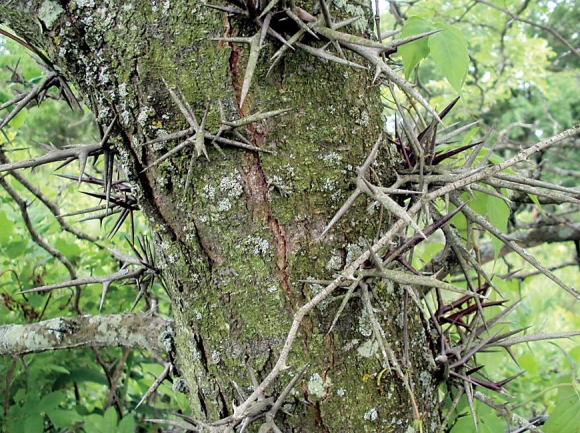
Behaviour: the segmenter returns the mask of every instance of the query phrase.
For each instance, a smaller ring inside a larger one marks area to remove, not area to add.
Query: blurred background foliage
[[[400,28],[404,19],[413,16],[452,25],[461,30],[468,44],[471,61],[461,100],[447,122],[483,121],[474,132],[477,138],[489,133],[488,146],[496,144],[496,154],[505,158],[534,143],[572,126],[580,117],[580,58],[554,35],[554,31],[574,47],[579,45],[580,4],[574,1],[524,1],[521,8],[504,1],[431,0],[382,4],[381,26],[384,31]],[[112,348],[60,351],[29,355],[22,359],[0,358],[0,394],[3,398],[0,424],[2,431],[13,433],[58,432],[62,431],[109,432],[156,431],[144,418],[162,418],[172,412],[188,413],[188,404],[183,394],[174,393],[165,381],[151,400],[135,411],[135,406],[163,368],[149,353]],[[97,314],[102,287],[94,284],[82,288],[82,297],[76,289],[63,289],[44,294],[18,295],[19,291],[68,279],[68,270],[34,242],[26,228],[20,209],[4,189],[0,191],[0,324],[22,324],[70,314]],[[515,345],[511,356],[505,352],[480,354],[480,362],[491,377],[508,377],[525,370],[524,376],[507,384],[505,396],[481,390],[497,402],[511,405],[526,417],[555,413],[560,390],[577,382],[580,348],[577,339]],[[505,331],[533,324],[531,331],[555,332],[580,329],[578,307],[565,292],[543,276],[533,276],[533,270],[515,255],[506,255],[486,265],[503,298],[523,301],[502,327]],[[9,175],[4,178],[26,203],[32,225],[45,241],[60,251],[75,267],[80,276],[99,276],[118,271],[119,265],[105,248],[132,254],[126,239],[132,237],[129,219],[115,236],[108,236],[116,217],[80,222],[81,216],[68,217],[69,224],[96,240],[81,239],[63,229],[45,205]],[[61,147],[98,142],[98,132],[89,110],[71,111],[55,92],[40,106],[31,105],[8,125],[0,137],[0,147],[13,162],[43,154],[43,146]],[[0,39],[0,105],[42,78],[45,73],[22,47],[7,39]],[[54,167],[45,166],[26,172],[27,178],[65,213],[98,205],[97,200],[79,191],[100,192],[99,188],[58,177]],[[545,151],[529,167],[535,177],[573,187],[577,186],[580,138],[568,145]],[[572,287],[580,287],[576,246],[572,243],[543,244],[530,251]],[[579,222],[577,207],[545,204],[540,211],[533,203],[514,204],[509,222],[510,231],[533,226],[550,217],[569,223]],[[410,76],[435,107],[445,107],[456,95],[435,64],[427,57]],[[112,283],[103,307],[103,313],[122,313],[130,310],[137,294],[134,286]],[[477,403],[481,431],[503,431],[508,424],[491,409]],[[464,400],[455,410],[455,432],[475,431]],[[160,315],[171,316],[163,289],[156,284],[150,294]],[[139,215],[135,215],[133,232],[146,235],[148,229]],[[385,98],[387,125],[392,121],[393,105]],[[78,168],[73,164],[57,172],[78,176]],[[139,302],[135,311],[148,311],[151,299]],[[102,174],[102,160],[89,167],[94,175]],[[393,66],[401,68],[400,57],[392,55]],[[433,254],[426,244],[423,259]],[[506,13],[508,9],[524,20],[518,20]],[[504,278],[518,269],[517,278]],[[548,424],[545,431],[556,430]]]
[[[469,47],[470,63],[468,74],[462,89],[463,98],[447,118],[445,123],[481,121],[476,137],[489,133],[487,147],[494,145],[495,154],[507,158],[539,141],[573,126],[580,118],[580,56],[578,52],[580,37],[580,3],[571,0],[508,2],[496,0],[463,1],[434,0],[405,3],[391,2],[381,5],[392,13],[381,14],[382,32],[401,27],[404,20],[414,16],[435,22],[451,24],[462,31]],[[580,361],[580,345],[577,339],[514,345],[511,358],[505,351],[480,355],[479,362],[485,365],[485,372],[492,378],[509,377],[525,369],[525,375],[506,385],[507,392],[504,396],[481,389],[500,403],[510,404],[526,417],[554,413],[561,389],[575,389],[568,417],[580,411],[580,400],[573,384],[577,384]],[[523,300],[501,327],[502,332],[531,325],[530,331],[558,332],[580,330],[580,316],[577,302],[545,277],[535,275],[534,270],[516,255],[510,254],[486,265],[501,295],[494,293],[496,299]],[[565,145],[555,146],[540,154],[524,169],[535,178],[571,187],[578,187],[580,152],[580,139],[576,137]],[[510,231],[532,228],[552,218],[554,224],[571,224],[579,222],[577,205],[543,205],[541,210],[532,203],[511,205]],[[580,277],[577,247],[573,242],[540,245],[528,250],[565,282],[574,287],[580,287]],[[441,109],[457,96],[432,60],[427,57],[410,76],[428,97],[431,105]],[[496,413],[479,402],[480,431],[505,431],[506,423],[495,423]],[[456,423],[453,432],[476,431],[465,401],[461,401],[455,413],[466,415]],[[546,424],[544,431],[577,432],[578,421],[573,426]],[[387,101],[386,117],[394,112],[391,104]],[[520,269],[515,278],[503,278]],[[576,49],[576,53],[566,46],[566,42]],[[399,57],[392,58],[402,68]],[[479,242],[490,241],[482,237]]]
[[[135,411],[135,406],[164,368],[149,353],[138,351],[131,352],[120,348],[90,349],[86,348],[28,355],[23,359],[0,358],[0,394],[3,408],[0,412],[0,431],[14,433],[54,432],[60,431],[112,432],[154,431],[155,427],[139,421],[145,418],[158,418],[177,410],[187,411],[188,404],[183,394],[175,394],[168,385],[162,384],[153,399]],[[98,314],[102,288],[100,284],[83,286],[80,290],[69,288],[46,293],[19,295],[19,291],[71,279],[67,269],[47,251],[35,243],[27,229],[20,209],[4,188],[0,191],[0,324],[26,324],[57,317],[79,314]],[[111,258],[108,247],[132,256],[128,241],[133,236],[129,217],[115,236],[108,236],[116,221],[116,216],[80,222],[85,215],[70,216],[64,220],[87,237],[82,239],[63,229],[49,209],[18,181],[8,175],[3,178],[25,202],[32,226],[43,239],[66,257],[81,277],[107,275],[119,270],[120,264]],[[11,121],[0,137],[0,148],[11,161],[23,160],[42,155],[47,147],[61,147],[99,142],[99,136],[93,116],[88,109],[72,111],[54,90],[39,106],[31,104]],[[59,208],[61,214],[91,208],[100,204],[98,200],[81,192],[102,193],[102,188],[60,177],[63,174],[79,176],[78,164],[73,163],[57,171],[55,166],[42,166],[25,173],[32,187],[40,191]],[[45,73],[23,47],[8,39],[0,39],[0,105],[42,79]],[[102,312],[107,314],[129,312],[138,292],[133,285],[114,283],[109,287]],[[159,315],[170,316],[169,306],[163,289],[156,283],[148,295],[155,301]],[[148,229],[137,212],[133,221],[135,234],[148,234]],[[88,173],[102,178],[103,162],[89,161]],[[144,300],[135,307],[136,312],[147,310]],[[112,388],[110,380],[118,380]]]

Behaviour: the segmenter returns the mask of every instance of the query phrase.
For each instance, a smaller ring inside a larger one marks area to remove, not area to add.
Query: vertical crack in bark
[[[320,402],[317,402],[311,406],[313,407],[315,414],[315,418],[316,416],[315,422],[318,428],[321,433],[328,433],[328,429],[325,427],[324,422],[322,418],[322,415],[320,406]]]
[[[294,313],[296,309],[295,298],[291,290],[288,269],[287,245],[283,226],[279,222],[272,214],[270,203],[266,176],[262,168],[260,156],[254,153],[245,153],[244,159],[247,165],[246,169],[241,171],[242,179],[248,200],[248,208],[252,221],[267,221],[269,227],[273,237],[276,256],[276,274],[286,298],[289,303],[290,312]],[[232,77],[232,84],[238,103],[241,95],[241,88],[245,72],[240,64],[240,57],[241,49],[233,43],[229,45],[232,51],[230,58],[230,70]],[[265,132],[257,128],[252,123],[245,127],[251,143],[257,147],[262,147],[265,140]],[[251,104],[252,99],[249,94],[243,106],[238,108],[238,112],[241,117],[245,117],[250,114],[248,108]]]

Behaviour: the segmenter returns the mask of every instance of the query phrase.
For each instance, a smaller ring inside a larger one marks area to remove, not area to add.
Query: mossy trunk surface
[[[290,52],[267,76],[269,60],[280,44],[267,38],[247,97],[241,109],[239,103],[249,49],[247,44],[211,40],[228,36],[253,36],[258,30],[255,24],[188,1],[36,0],[0,7],[0,18],[22,36],[44,50],[81,93],[104,129],[116,117],[113,139],[125,172],[132,182],[155,239],[161,269],[168,286],[174,317],[176,367],[188,390],[194,417],[208,423],[228,416],[243,400],[233,383],[247,395],[251,394],[253,372],[258,382],[270,371],[286,338],[294,313],[323,287],[304,280],[332,280],[365,246],[363,239],[372,239],[389,224],[389,218],[368,212],[369,201],[361,197],[343,219],[320,241],[320,233],[354,188],[352,181],[382,130],[380,91],[371,72],[323,62],[299,50]],[[435,388],[431,379],[432,357],[418,312],[411,301],[404,311],[402,291],[397,288],[389,296],[378,286],[382,301],[377,311],[389,342],[412,384],[412,393],[394,373],[385,372],[366,312],[359,297],[351,299],[332,333],[327,332],[345,293],[340,290],[305,317],[287,363],[289,367],[265,392],[275,399],[293,376],[309,363],[306,373],[286,399],[285,411],[294,416],[279,413],[275,423],[285,431],[319,432],[386,431],[419,431],[414,408],[421,414],[423,431],[433,431],[438,424]],[[190,188],[184,189],[194,150],[191,144],[162,163],[143,170],[184,139],[148,145],[147,141],[190,127],[163,82],[182,91],[199,122],[208,109],[206,130],[216,132],[220,125],[220,104],[226,118],[235,119],[260,111],[288,109],[287,113],[248,125],[241,131],[253,145],[276,153],[259,153],[223,145],[220,152],[206,141],[209,161],[202,155],[193,162]],[[392,157],[386,144],[381,149],[374,170],[388,179]],[[349,0],[330,5],[335,14],[369,12]],[[313,10],[312,3],[300,5],[306,10]],[[408,323],[406,344],[403,322]],[[348,31],[361,33],[360,25]]]

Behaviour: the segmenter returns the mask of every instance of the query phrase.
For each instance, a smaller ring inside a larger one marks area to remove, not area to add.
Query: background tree
[[[437,429],[468,407],[488,428],[494,419],[473,401],[479,399],[498,407],[478,389],[502,390],[505,382],[476,372],[478,351],[551,336],[531,334],[518,339],[498,326],[515,305],[502,310],[490,287],[500,285],[469,250],[483,251],[473,229],[490,232],[575,298],[579,293],[507,238],[507,189],[531,194],[509,195],[516,227],[516,211],[529,212],[531,202],[577,202],[575,190],[513,177],[502,170],[576,133],[572,128],[526,153],[504,149],[503,162],[478,145],[451,151],[438,129],[437,115],[420,94],[389,67],[394,45],[372,45],[372,9],[348,3],[286,5],[243,2],[209,8],[184,2],[111,4],[39,1],[26,5],[0,5],[0,18],[19,35],[20,41],[44,61],[44,80],[30,90],[13,85],[11,91],[25,91],[10,101],[11,114],[4,118],[3,170],[11,173],[1,183],[16,208],[4,213],[6,250],[18,257],[29,244],[10,223],[17,208],[33,241],[45,251],[23,269],[4,272],[12,287],[5,295],[5,307],[22,311],[28,323],[40,320],[48,308],[55,317],[59,306],[76,312],[128,312],[133,301],[120,294],[122,280],[134,282],[147,314],[81,316],[42,322],[41,327],[3,327],[3,354],[22,355],[52,348],[92,346],[110,392],[103,406],[116,409],[87,417],[83,427],[111,425],[124,416],[118,428],[131,430],[133,417],[126,411],[146,393],[121,372],[148,371],[132,352],[93,348],[118,345],[168,353],[159,379],[171,373],[173,390],[186,393],[190,408],[178,393],[175,403],[190,419],[169,422],[194,429],[213,424],[214,429],[246,426],[311,431]],[[113,233],[140,208],[151,228],[155,247],[142,236],[138,220],[125,246],[120,238],[109,244],[65,221],[62,216],[69,203],[58,194],[48,195],[13,169],[76,159],[82,164],[74,179],[102,187],[90,193],[105,201],[96,217],[118,212],[109,227]],[[29,158],[17,144],[22,107],[41,100],[52,87],[74,107],[76,103],[69,85],[79,90],[99,124],[99,143],[49,151],[31,162],[9,162]],[[74,412],[66,392],[54,390],[34,399],[31,385],[19,395],[6,392],[4,417],[14,429],[20,416],[37,429],[71,426],[92,408]],[[441,64],[435,46],[463,41],[452,28],[437,25],[438,15],[417,8],[423,30],[445,30],[424,38],[435,62]],[[390,141],[383,132],[383,105],[375,67],[400,121]],[[54,213],[63,233],[52,234],[48,221],[34,221],[24,194],[30,194]],[[474,100],[480,50],[471,49],[473,72],[463,91],[467,102]],[[442,403],[457,409],[440,409],[437,385],[442,381],[455,388]],[[14,68],[11,78],[21,86],[35,85],[31,75]],[[76,384],[89,374],[86,370],[58,371]],[[452,284],[442,281],[456,267],[468,282]],[[72,281],[53,284],[59,271],[53,263],[63,264]],[[26,388],[12,382],[19,364],[7,364],[7,387]],[[330,223],[340,207],[363,194],[334,225]],[[434,104],[448,105],[452,97],[431,91]],[[174,322],[161,319],[166,295]],[[515,17],[498,9],[494,24]],[[36,287],[24,302],[14,291]],[[436,231],[446,244],[422,240]],[[103,161],[87,170],[86,158],[95,156]],[[545,241],[524,233],[522,244]],[[94,252],[85,253],[81,239],[94,244]],[[52,300],[53,289],[73,288]],[[37,407],[46,408],[34,417],[22,415]],[[502,88],[495,85],[480,91],[485,96]],[[433,77],[424,86],[441,89]],[[402,19],[412,12],[399,10],[394,16]],[[460,292],[453,299],[440,294],[446,291]],[[535,132],[526,144],[546,136]],[[497,241],[491,259],[502,253]],[[476,132],[472,129],[463,142],[467,145]],[[468,13],[475,6],[456,4]],[[509,90],[527,89],[525,81]],[[61,360],[54,354],[52,372]],[[426,286],[435,297],[425,297]]]

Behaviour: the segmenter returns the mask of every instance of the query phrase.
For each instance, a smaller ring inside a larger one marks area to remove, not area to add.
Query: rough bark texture
[[[171,339],[171,320],[134,314],[113,314],[115,315],[80,316],[52,319],[32,324],[22,325],[8,325],[0,326],[0,355],[22,356],[31,353],[37,353],[51,350],[77,348],[90,346],[95,347],[109,347],[118,346],[159,351],[167,351],[162,342]]]
[[[372,239],[381,228],[378,215],[369,215],[363,198],[323,240],[316,240],[329,220],[352,191],[351,181],[382,130],[379,88],[372,84],[372,73],[324,63],[302,52],[293,52],[267,77],[268,61],[279,43],[270,41],[260,54],[258,69],[244,106],[237,108],[249,50],[247,46],[209,40],[225,36],[251,36],[258,31],[253,23],[233,18],[190,1],[37,1],[0,6],[0,18],[18,33],[46,51],[68,79],[81,91],[103,127],[117,117],[114,138],[124,169],[131,181],[152,229],[173,308],[177,368],[187,384],[194,417],[211,422],[229,415],[241,399],[232,384],[237,383],[248,395],[251,391],[250,369],[260,381],[275,363],[295,311],[322,287],[302,282],[308,279],[330,279],[364,248],[363,238]],[[295,416],[276,420],[289,431],[413,431],[413,399],[422,415],[424,432],[437,427],[436,390],[431,379],[432,358],[418,312],[410,304],[404,313],[401,291],[396,288],[391,296],[377,289],[383,299],[378,314],[391,345],[403,365],[406,357],[402,322],[408,321],[408,376],[413,386],[412,397],[396,374],[383,373],[368,318],[358,297],[349,302],[334,332],[326,334],[341,300],[327,301],[305,319],[287,364],[291,367],[266,392],[276,397],[295,373],[309,362],[304,378],[287,399],[287,411]],[[286,114],[247,126],[244,133],[254,145],[277,152],[273,156],[222,146],[223,156],[207,143],[210,161],[202,157],[193,162],[192,187],[183,190],[193,150],[190,146],[147,172],[143,170],[178,142],[144,146],[148,140],[189,127],[161,80],[182,90],[199,120],[209,105],[207,131],[219,129],[219,102],[230,119],[246,116],[259,110],[291,109]],[[388,174],[391,157],[385,144],[380,151],[376,171]],[[337,2],[343,9],[332,6],[337,14],[358,6],[350,2]],[[303,9],[312,10],[312,4],[302,4]]]

